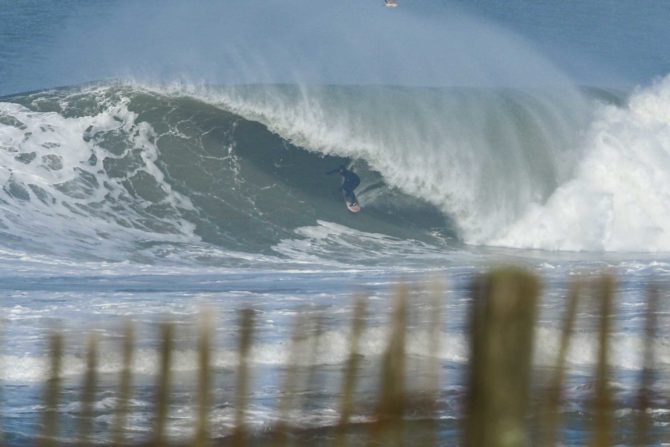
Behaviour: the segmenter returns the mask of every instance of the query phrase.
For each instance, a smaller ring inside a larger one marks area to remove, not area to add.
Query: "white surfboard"
[[[362,210],[361,209],[360,205],[358,202],[354,202],[352,203],[345,200],[345,202],[347,209],[353,213],[357,213]]]

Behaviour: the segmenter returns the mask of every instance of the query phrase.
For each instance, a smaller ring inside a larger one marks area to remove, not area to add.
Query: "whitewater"
[[[114,381],[122,367],[118,336],[124,321],[135,322],[139,343],[132,367],[138,381],[131,407],[131,431],[135,440],[145,440],[151,429],[152,399],[158,361],[158,325],[167,319],[176,323],[179,336],[174,362],[177,391],[170,413],[172,439],[186,439],[194,429],[193,380],[197,373],[196,328],[207,313],[216,319],[213,361],[217,402],[229,401],[233,393],[238,311],[249,306],[260,314],[258,339],[248,358],[256,373],[248,421],[259,434],[270,426],[291,356],[287,342],[297,315],[315,316],[325,321],[317,354],[301,363],[323,366],[324,384],[313,409],[297,416],[303,429],[323,429],[337,422],[337,377],[347,359],[349,326],[356,294],[369,296],[371,309],[361,341],[363,365],[373,366],[386,349],[388,312],[396,284],[442,280],[448,298],[442,304],[441,350],[430,352],[425,322],[413,321],[408,332],[408,354],[413,360],[437,359],[444,373],[438,417],[449,426],[439,434],[444,442],[455,443],[468,354],[466,333],[469,287],[474,276],[495,264],[520,264],[545,281],[534,358],[539,369],[553,365],[570,279],[607,271],[619,275],[612,359],[618,399],[631,407],[641,367],[643,303],[648,284],[668,284],[670,267],[670,65],[658,52],[659,39],[636,38],[632,31],[665,29],[662,4],[608,10],[595,1],[573,6],[509,2],[509,12],[493,2],[403,2],[391,13],[378,4],[250,1],[128,4],[113,1],[95,8],[83,1],[64,2],[28,2],[15,8],[0,8],[0,373],[5,441],[10,445],[32,444],[39,433],[49,331],[56,329],[65,334],[63,425],[77,425],[86,333],[95,332],[101,341],[101,392],[95,403],[95,425],[102,434],[111,424],[115,399]],[[590,411],[584,392],[597,359],[594,326],[579,325],[568,359],[566,419],[573,420]],[[344,163],[363,179],[356,192],[364,211],[348,214],[338,188],[340,179],[325,174]],[[653,340],[659,369],[670,369],[667,314],[659,311],[660,330]],[[214,436],[228,436],[235,412],[222,402],[214,410]],[[569,445],[583,445],[588,431],[574,420],[565,430]],[[668,402],[660,400],[651,411],[655,428],[668,425]],[[416,287],[413,311],[425,311],[428,290]],[[592,17],[603,17],[602,28],[587,22],[573,38],[565,31]],[[611,30],[612,23],[628,30],[623,38]],[[47,42],[60,26],[64,27],[53,45]],[[603,66],[584,64],[601,56]],[[285,26],[304,16],[303,25]],[[607,53],[615,46],[625,55]]]

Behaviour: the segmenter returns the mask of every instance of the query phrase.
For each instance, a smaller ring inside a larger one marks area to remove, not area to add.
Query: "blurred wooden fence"
[[[459,444],[467,447],[562,446],[562,410],[567,356],[580,306],[597,306],[597,355],[590,388],[589,445],[596,447],[613,446],[615,402],[611,386],[610,353],[615,281],[613,277],[603,276],[595,280],[575,281],[566,297],[562,329],[554,365],[541,388],[543,396],[532,396],[534,336],[537,322],[541,283],[534,275],[516,268],[502,268],[477,277],[472,283],[468,335],[469,343],[466,388],[461,408]],[[317,440],[301,435],[290,419],[298,377],[295,370],[298,346],[306,326],[304,319],[298,318],[290,344],[290,362],[282,381],[282,392],[276,408],[276,424],[268,433],[256,434],[249,431],[246,419],[251,370],[248,360],[256,327],[254,310],[246,309],[239,314],[238,366],[235,377],[234,426],[229,435],[215,438],[211,435],[210,416],[212,408],[212,322],[206,319],[199,329],[196,412],[192,441],[172,441],[167,434],[168,414],[171,398],[175,327],[167,322],[161,326],[160,365],[155,384],[155,406],[151,439],[145,444],[153,446],[178,445],[206,446],[291,445],[365,446],[410,445],[430,446],[447,445],[440,435],[437,401],[440,390],[440,361],[434,356],[426,363],[427,382],[420,392],[408,391],[406,337],[409,289],[402,286],[397,289],[390,317],[391,329],[385,352],[380,360],[376,405],[357,408],[358,371],[361,366],[360,343],[366,320],[367,305],[364,299],[358,300],[351,318],[348,358],[342,367],[338,422]],[[655,369],[653,342],[655,337],[660,293],[650,288],[648,295],[641,372],[633,417],[635,430],[630,440],[630,445],[658,445],[663,441],[652,429],[651,416],[647,410]],[[58,421],[58,406],[62,398],[62,380],[63,336],[55,332],[50,338],[49,371],[44,390],[44,413],[36,443],[45,447],[63,445]],[[122,357],[111,432],[102,437],[117,446],[131,445],[126,429],[133,389],[132,365],[135,345],[134,327],[127,324],[123,330]],[[86,369],[81,387],[81,416],[71,443],[83,446],[94,445],[100,434],[94,433],[93,422],[98,377],[98,339],[91,335],[86,350]],[[430,295],[432,300],[428,344],[431,353],[439,351],[443,293],[435,285]],[[368,423],[352,423],[351,416],[360,411],[370,411]],[[414,407],[421,407],[424,417],[419,421],[406,418]]]

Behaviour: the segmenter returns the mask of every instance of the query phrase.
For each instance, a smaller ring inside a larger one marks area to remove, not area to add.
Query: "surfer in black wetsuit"
[[[359,186],[360,182],[360,177],[356,174],[350,170],[346,169],[345,165],[340,165],[339,167],[327,173],[328,175],[338,173],[342,176],[342,181],[341,190],[346,200],[352,205],[357,203],[356,197],[354,193],[354,189]]]

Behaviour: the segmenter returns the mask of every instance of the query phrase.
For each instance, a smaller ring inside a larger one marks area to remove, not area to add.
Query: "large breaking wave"
[[[668,111],[669,80],[635,93],[627,105],[620,95],[559,89],[441,88],[252,85],[232,87],[197,87],[181,84],[153,86],[124,83],[100,84],[17,95],[0,100],[0,236],[4,248],[106,259],[146,259],[183,253],[175,247],[189,246],[204,260],[215,250],[273,256],[343,259],[354,250],[369,256],[433,253],[462,243],[565,250],[670,250],[667,186],[670,182],[670,115]],[[359,197],[366,211],[356,216],[347,214],[337,188],[339,180],[324,173],[340,163],[350,164],[363,177]]]

